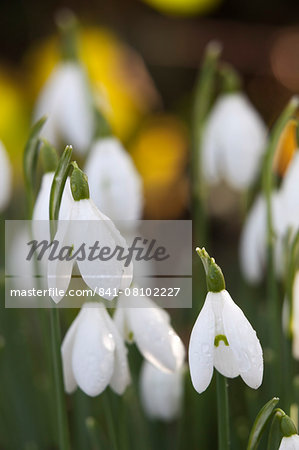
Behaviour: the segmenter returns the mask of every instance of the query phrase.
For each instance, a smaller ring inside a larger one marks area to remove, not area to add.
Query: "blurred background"
[[[232,64],[240,72],[245,92],[270,128],[292,94],[299,91],[299,3],[295,0],[253,0],[246,2],[235,0],[169,0],[49,1],[11,0],[0,2],[0,135],[13,166],[14,195],[4,217],[20,219],[25,217],[22,171],[22,154],[32,121],[32,111],[39,92],[59,58],[54,17],[60,8],[70,7],[78,17],[81,27],[80,56],[86,66],[90,80],[98,93],[101,106],[113,129],[132,156],[144,182],[145,207],[144,217],[148,219],[169,219],[190,218],[189,170],[190,152],[190,120],[195,82],[205,47],[210,40],[219,40],[223,46],[222,59]],[[1,316],[0,352],[1,357],[0,380],[5,389],[1,394],[0,448],[4,450],[54,450],[55,412],[47,407],[51,394],[51,367],[43,353],[42,325],[38,317],[29,311],[6,311]],[[216,403],[212,388],[203,395],[200,404],[188,378],[186,382],[186,412],[178,424],[166,425],[156,422],[146,426],[137,401],[129,389],[127,410],[111,392],[103,394],[112,404],[112,413],[116,418],[121,417],[120,433],[129,448],[156,448],[175,449],[216,448],[216,411],[208,405]],[[226,185],[211,189],[209,209],[210,216],[210,252],[224,268],[232,296],[238,297],[244,286],[238,267],[238,239],[243,219],[240,209],[243,199]],[[98,430],[98,438],[104,448],[110,448],[105,439],[105,405],[97,399],[89,400],[78,391],[68,402],[75,449],[94,448],[86,434],[85,419],[91,415],[104,425],[104,432]],[[236,430],[232,448],[244,448],[250,427],[257,412],[256,406],[268,400],[267,394],[253,392],[248,389],[240,395],[241,380],[236,380],[232,389],[231,401],[234,418],[232,425]],[[194,312],[172,312],[173,320],[186,345],[199,307],[193,298]],[[255,318],[257,309],[246,302],[253,296],[262,298],[263,293],[252,288],[237,302],[244,305],[249,319]],[[255,326],[259,335],[263,336],[263,316]],[[63,330],[70,322],[71,312],[67,311],[63,320]],[[133,352],[131,364],[140,366],[139,356]]]

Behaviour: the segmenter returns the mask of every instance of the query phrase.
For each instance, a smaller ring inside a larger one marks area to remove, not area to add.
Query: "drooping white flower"
[[[204,391],[208,386],[212,378],[214,366],[222,375],[230,378],[234,378],[240,375],[247,385],[256,390],[261,384],[263,375],[263,359],[261,346],[254,330],[240,308],[235,304],[226,289],[216,293],[212,292],[208,292],[204,305],[200,313],[192,330],[189,347],[189,360],[191,377],[194,388],[200,393]]]
[[[297,230],[299,226],[299,199],[297,194],[299,187],[299,152],[297,151],[294,156],[286,172],[281,185],[280,191],[281,201],[283,209],[283,213],[281,218],[282,222],[282,232],[286,233],[289,227],[295,230]]]
[[[105,214],[113,220],[125,220],[134,221],[140,219],[142,214],[143,201],[142,188],[142,180],[135,167],[132,159],[122,146],[118,139],[110,137],[97,140],[92,147],[86,165],[85,170],[88,177],[91,195],[98,208]]]
[[[225,377],[234,378],[240,375],[247,385],[256,390],[261,384],[263,375],[263,361],[262,348],[254,330],[242,311],[234,302],[225,287],[224,277],[220,268],[204,249],[195,249],[202,260],[206,273],[208,292],[204,305],[192,329],[189,346],[189,358],[190,372],[193,385],[198,393],[205,391],[211,381],[214,367]]]
[[[123,294],[119,296],[118,303],[114,318],[116,325],[124,337],[128,340],[134,341],[144,358],[161,370],[169,371],[173,372],[182,367],[185,357],[185,349],[183,343],[170,324],[170,318],[168,313],[154,303],[150,298],[143,296],[127,296]]]
[[[104,290],[101,296],[107,299],[112,299],[120,289],[124,289],[130,285],[132,278],[132,263],[127,268],[124,260],[120,260],[117,254],[109,259],[98,258],[94,260],[84,257],[80,254],[77,258],[66,260],[56,259],[48,261],[48,286],[54,288],[53,300],[57,303],[64,297],[58,294],[58,290],[65,292],[69,285],[74,264],[76,262],[82,277],[86,284],[98,294],[100,289]],[[68,247],[74,248],[74,253],[78,250],[81,245],[85,243],[85,249],[91,248],[97,243],[99,248],[105,247],[109,249],[111,255],[117,247],[123,248],[126,255],[127,251],[127,245],[125,240],[121,235],[113,223],[108,217],[101,213],[90,198],[86,198],[78,201],[73,200],[71,206],[62,220],[59,221],[57,230],[54,240],[59,241],[59,248]]]
[[[44,115],[49,116],[43,128],[43,136],[47,138],[53,145],[57,145],[61,139],[66,143],[71,142],[74,146],[76,151],[84,153],[91,143],[94,127],[92,107],[87,78],[83,69],[77,62],[60,62],[54,69],[44,86],[37,100],[34,114],[34,118],[37,119]]]
[[[258,196],[253,205],[246,219],[242,232],[240,242],[240,260],[242,273],[247,281],[254,284],[260,282],[263,277],[266,264],[266,253],[267,217],[266,202],[264,196]],[[282,211],[283,204],[279,192],[273,192],[271,204],[272,208],[272,216],[273,230],[276,238],[275,243],[275,259],[277,272],[280,272],[281,256],[281,241],[277,239],[283,234]]]
[[[299,450],[299,437],[297,434],[293,434],[295,435],[288,436],[283,437],[280,444],[279,450]]]
[[[145,360],[142,366],[140,378],[140,383],[141,399],[144,410],[148,417],[152,419],[157,419],[165,421],[171,421],[177,418],[181,412],[183,392],[183,367],[173,372],[168,372],[162,371]]]
[[[130,376],[127,358],[127,351],[123,341],[113,321],[102,304],[94,303],[85,303],[69,329],[63,341],[61,349],[65,389],[67,393],[72,393],[78,386],[88,395],[93,397],[98,395],[104,391],[108,385],[119,395],[123,394],[130,381]]]
[[[12,183],[12,178],[11,167],[6,150],[2,142],[0,140],[0,166],[1,170],[0,183],[0,211],[3,211],[6,207],[9,201],[11,193]]]
[[[218,182],[222,179],[235,189],[242,190],[248,188],[258,173],[262,156],[266,145],[266,128],[261,118],[244,94],[238,93],[223,94],[216,102],[208,118],[204,132],[202,144],[202,155],[203,173],[208,184],[214,184]]]

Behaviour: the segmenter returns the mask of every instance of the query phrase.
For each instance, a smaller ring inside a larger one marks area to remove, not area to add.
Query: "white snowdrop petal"
[[[214,347],[214,367],[223,375],[230,378],[235,378],[240,374],[237,362],[235,357],[230,347],[230,346],[225,345],[224,341],[220,341],[218,347]]]
[[[75,319],[72,323],[65,336],[62,343],[61,347],[61,351],[63,371],[65,390],[68,393],[72,393],[77,387],[77,383],[74,376],[73,372],[72,363],[72,356],[75,338],[76,333],[78,324],[83,314],[82,308],[79,313]]]
[[[175,419],[180,415],[181,410],[183,391],[183,372],[182,368],[174,372],[166,372],[160,370],[145,360],[142,366],[140,378],[140,388],[142,405],[149,418],[158,419],[165,421],[170,421]]]
[[[110,382],[110,386],[117,394],[122,395],[129,384],[131,380],[128,362],[127,357],[127,349],[121,336],[113,321],[105,309],[104,308],[103,313],[107,327],[111,333],[113,337],[115,343],[114,366],[113,374]]]
[[[143,204],[142,185],[142,180],[135,167],[132,158],[125,150],[117,139],[113,137],[108,137],[97,141],[92,147],[86,165],[85,170],[88,177],[91,195],[96,205],[102,212],[113,220],[135,221],[141,217]]]
[[[293,435],[289,437],[283,437],[280,444],[279,450],[299,450],[299,436],[297,435]]]
[[[263,275],[263,271],[266,260],[266,206],[264,198],[260,196],[256,200],[248,215],[242,232],[240,244],[240,259],[242,272],[247,281],[251,283],[256,283],[260,281]]]
[[[2,142],[0,140],[0,175],[1,173],[0,180],[0,211],[4,210],[8,203],[11,195],[12,183],[12,171],[10,162],[5,148]]]
[[[155,366],[163,370],[174,371],[181,367],[184,361],[185,355],[185,349],[181,340],[169,323],[168,315],[151,300],[146,297],[131,297],[126,299],[128,306],[126,312],[128,323],[128,327],[133,333],[133,337],[136,344],[143,356]]]
[[[53,293],[52,298],[57,304],[63,297],[68,288],[71,279],[74,260],[67,261],[66,259],[56,258],[58,259],[48,260],[48,285],[49,289],[53,288]],[[59,242],[58,251],[63,247],[68,246],[72,246],[74,241],[73,240],[69,221],[58,221],[58,227],[57,232],[54,239]],[[61,296],[59,291],[63,294]]]
[[[218,154],[219,148],[219,144],[217,141],[217,136],[214,130],[214,121],[211,117],[207,122],[204,132],[202,142],[202,168],[205,179],[209,185],[213,185],[219,182],[220,180],[218,165],[218,160],[219,156]]]
[[[122,285],[130,286],[132,276],[132,264],[127,268],[124,267],[124,261],[119,261],[115,256],[109,260],[104,261],[100,259],[92,261],[86,258],[82,261],[78,261],[78,265],[83,279],[90,288],[98,291],[101,288],[106,291],[110,288],[112,294],[106,292],[101,296],[109,300],[114,297],[114,290],[118,291]],[[87,246],[92,246],[97,240],[100,247],[109,247],[112,251],[118,246],[124,248],[127,252],[127,245],[125,240],[120,234],[111,220],[99,211],[91,200],[79,200],[73,211],[73,218],[86,221],[84,225],[84,241]],[[78,241],[82,240],[82,228],[75,227],[78,237]],[[95,223],[90,223],[90,221],[98,221]],[[122,280],[125,276],[125,282]]]
[[[114,366],[114,361],[115,343],[112,334],[107,327],[103,311],[103,307],[92,304],[88,304],[84,306],[79,323],[78,323],[73,347],[72,362],[74,376],[79,387],[89,396],[95,396],[103,392],[109,383],[113,374]]]
[[[51,186],[53,181],[54,172],[49,172],[44,174],[42,178],[40,190],[37,197],[34,207],[32,219],[35,220],[49,220],[49,203]]]
[[[190,339],[189,348],[189,362],[191,379],[194,387],[198,393],[205,391],[209,384],[212,378],[213,372],[214,345],[215,331],[215,319],[211,302],[209,297],[207,296],[205,303],[193,327]]]
[[[263,361],[262,348],[254,330],[242,311],[233,301],[227,291],[223,290],[221,294],[223,297],[223,321],[225,334],[229,344],[238,364],[240,374],[245,383],[252,388],[256,389],[261,385],[263,376]]]

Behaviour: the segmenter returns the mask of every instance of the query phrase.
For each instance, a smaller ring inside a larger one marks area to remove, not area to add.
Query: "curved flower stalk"
[[[64,61],[57,65],[46,82],[37,100],[34,113],[34,118],[36,119],[44,115],[48,115],[48,119],[44,126],[43,133],[44,137],[56,146],[61,139],[65,142],[72,142],[78,152],[85,153],[91,142],[94,130],[94,122],[91,96],[89,90],[87,77],[83,68],[75,61]]]
[[[244,94],[236,92],[222,95],[216,102],[208,118],[204,132],[202,146],[202,164],[204,169],[204,173],[207,183],[212,184],[218,183],[222,179],[235,189],[240,190],[248,188],[254,180],[258,172],[262,156],[265,150],[267,130],[261,118]]]
[[[119,395],[123,394],[130,381],[130,376],[127,358],[127,350],[121,337],[113,321],[102,304],[94,303],[85,303],[65,336],[61,348],[65,389],[67,393],[72,393],[79,386],[81,390],[91,397],[96,396],[102,393],[108,385]]]
[[[233,301],[225,286],[224,279],[220,268],[204,249],[197,249],[205,268],[207,276],[208,292],[204,305],[196,321],[191,334],[189,348],[189,358],[190,372],[193,385],[198,393],[205,391],[211,381],[214,367],[225,377],[234,378],[240,375],[246,384],[252,388],[256,389],[262,384],[263,370],[263,361],[262,348],[254,330],[242,311]]]
[[[254,284],[259,282],[262,280],[266,264],[266,223],[267,217],[266,206],[266,202],[264,197],[260,195],[256,199],[249,213],[242,231],[240,242],[240,260],[242,273],[248,282]],[[273,226],[276,237],[283,235],[282,203],[280,195],[278,192],[274,192],[272,196]],[[277,272],[279,272],[280,262],[280,256],[281,250],[280,243],[277,239],[275,250]]]
[[[134,165],[132,158],[125,150],[118,139],[110,136],[96,141],[92,147],[86,165],[85,170],[88,177],[91,195],[97,207],[106,215],[113,220],[123,220],[134,221],[140,219],[142,215],[143,202],[142,181]]]
[[[2,142],[0,140],[0,165],[1,169],[0,186],[0,211],[3,211],[6,207],[9,201],[11,194],[12,182],[12,178],[11,167],[6,150]]]
[[[162,420],[167,422],[174,420],[180,416],[183,396],[183,367],[173,372],[168,372],[162,371],[145,360],[142,366],[140,378],[140,388],[142,404],[145,412],[149,418]]]
[[[119,296],[117,308],[114,316],[114,320],[116,325],[126,340],[135,342],[139,350],[145,359],[161,370],[173,372],[178,370],[182,367],[185,357],[185,349],[183,343],[170,324],[170,318],[168,313],[154,303],[150,298],[143,296],[127,296],[123,294]]]
[[[112,252],[118,247],[123,248],[127,254],[127,246],[126,242],[110,219],[99,211],[89,196],[89,190],[86,175],[76,166],[72,172],[71,181],[72,200],[68,210],[63,216],[63,220],[59,220],[54,240],[58,241],[61,249],[67,247],[75,253],[83,242],[86,248],[91,248],[97,243],[99,248],[106,247]],[[65,293],[70,283],[73,267],[76,261],[83,280],[89,287],[104,298],[111,300],[119,290],[130,286],[132,278],[132,263],[126,268],[124,260],[118,259],[116,255],[106,260],[102,258],[91,259],[78,254],[78,257],[48,260],[48,286],[54,290],[52,297],[57,304],[65,295],[60,295],[59,291]]]

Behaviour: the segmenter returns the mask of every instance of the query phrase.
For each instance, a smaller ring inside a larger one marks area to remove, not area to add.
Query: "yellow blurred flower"
[[[131,153],[137,168],[143,179],[144,184],[145,206],[145,217],[155,219],[169,219],[179,217],[184,211],[188,203],[189,190],[186,172],[186,168],[188,157],[188,138],[187,131],[181,121],[174,117],[169,115],[160,115],[148,119],[139,132],[131,148]]]
[[[84,28],[80,31],[79,48],[79,58],[86,67],[92,86],[96,101],[110,123],[115,134],[123,140],[129,138],[143,116],[149,112],[159,101],[157,92],[141,58],[128,46],[124,44],[110,31],[100,28]],[[31,51],[27,58],[28,69],[30,73],[31,92],[34,100],[60,57],[58,37],[51,37]]]
[[[0,139],[4,144],[9,155],[9,158],[14,167],[14,171],[20,174],[22,169],[22,155],[24,148],[24,144],[27,136],[29,120],[29,116],[23,93],[19,87],[20,83],[18,83],[13,74],[2,68],[0,68],[0,102],[1,106],[0,111]]]
[[[294,155],[295,151],[297,147],[296,130],[297,125],[295,120],[290,120],[286,126],[281,136],[276,150],[274,159],[273,166],[275,172],[282,176],[284,175]]]
[[[159,11],[163,13],[174,15],[192,15],[198,13],[205,13],[213,9],[220,4],[221,0],[142,0],[146,3],[155,8]]]

